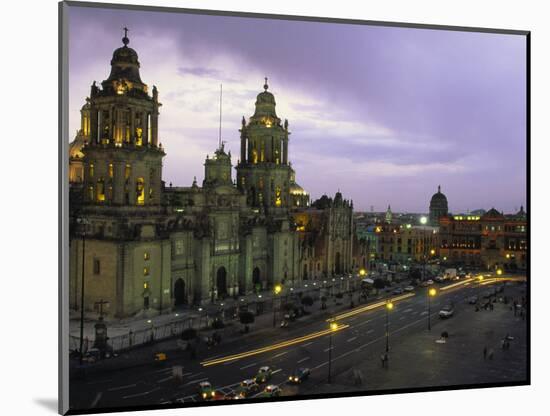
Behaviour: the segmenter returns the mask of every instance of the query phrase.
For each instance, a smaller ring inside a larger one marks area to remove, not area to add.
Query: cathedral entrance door
[[[337,275],[341,274],[341,265],[340,252],[337,252],[335,256],[335,274]]]
[[[186,303],[185,294],[185,283],[183,279],[179,278],[180,279],[177,279],[174,285],[174,305],[177,306],[182,305]]]
[[[216,284],[218,297],[225,297],[227,294],[227,286],[226,277],[227,273],[225,267],[220,267],[217,272]]]
[[[252,281],[254,290],[258,292],[261,288],[261,279],[260,275],[261,273],[259,268],[257,267],[255,267],[253,271]]]

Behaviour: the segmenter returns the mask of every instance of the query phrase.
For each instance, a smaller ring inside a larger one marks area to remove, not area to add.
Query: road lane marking
[[[134,394],[132,395],[124,396],[123,399],[125,399],[137,397],[147,395],[155,391],[160,390],[160,387],[157,387],[149,391],[141,393]]]
[[[296,362],[298,363],[298,364],[311,359],[311,357],[306,357],[302,359]]]
[[[90,408],[94,408],[97,404],[101,398],[102,396],[102,392],[99,392],[96,396],[94,400],[90,406]]]
[[[157,381],[157,383],[161,383],[165,382],[174,378],[171,374],[170,376],[167,377]]]
[[[328,361],[325,362],[313,368],[312,369],[312,370],[316,370],[328,364]]]
[[[89,382],[85,383],[89,385],[100,384],[105,383],[113,381],[112,379],[107,379],[109,380],[101,380]]]
[[[375,331],[372,329],[370,329],[366,331],[366,334],[369,334]]]
[[[398,318],[398,320],[402,320],[406,317],[404,316],[400,316],[402,317]]]
[[[428,312],[427,311],[426,311],[419,312],[421,313],[419,314],[423,316],[428,314]]]
[[[108,391],[115,391],[124,389],[129,388],[135,387],[138,385],[136,384],[132,384],[130,385],[121,386],[117,387],[108,389]]]
[[[349,338],[346,342],[348,342],[348,343],[353,341],[358,338],[356,337],[351,337],[353,338]]]
[[[402,313],[407,313],[413,311],[413,308],[408,308],[404,310],[403,309]]]
[[[306,347],[312,345],[313,343],[314,342],[309,342],[303,345],[302,346],[302,347]]]
[[[190,385],[196,383],[200,383],[200,382],[208,380],[208,377],[203,378],[190,381],[189,382],[185,384],[185,386]]]
[[[280,353],[274,356],[273,358],[277,358],[282,356],[288,353],[290,351],[287,351]]]
[[[324,349],[323,353],[324,352],[328,352],[330,350],[334,349],[334,347],[331,347],[329,348]]]
[[[237,361],[237,359],[233,359],[233,360],[228,361],[223,364],[225,365],[230,365]]]
[[[373,320],[369,319],[359,324],[355,325],[355,327],[357,327],[365,325]]]
[[[248,365],[247,365],[240,368],[240,370],[243,370],[257,365],[257,363],[253,363]]]
[[[282,369],[279,369],[275,370],[271,373],[274,374],[278,373],[282,371]]]

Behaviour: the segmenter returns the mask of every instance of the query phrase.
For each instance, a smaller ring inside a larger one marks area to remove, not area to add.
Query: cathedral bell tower
[[[129,40],[126,27],[122,41],[123,46],[115,50],[111,62],[111,71],[109,77],[101,83],[101,87],[96,86],[95,80],[91,88],[88,111],[89,135],[86,145],[82,148],[84,168],[84,200],[86,204],[120,206],[159,206],[161,201],[162,158],[165,154],[158,140],[158,118],[159,112],[158,91],[154,85],[152,89],[152,95],[149,95],[148,86],[141,80],[139,70],[140,66],[136,51],[128,47]]]
[[[286,214],[290,205],[290,198],[289,189],[291,181],[291,169],[288,159],[288,139],[290,134],[288,130],[288,123],[285,119],[284,125],[281,124],[281,119],[277,117],[275,109],[276,104],[273,94],[269,92],[266,78],[263,92],[258,94],[255,105],[255,112],[247,124],[244,116],[242,121],[241,136],[241,150],[240,161],[237,167],[237,186],[241,191],[246,192],[249,205],[263,209],[267,214]]]

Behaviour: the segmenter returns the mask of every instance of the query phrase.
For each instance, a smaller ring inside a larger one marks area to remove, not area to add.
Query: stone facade
[[[522,207],[516,214],[505,215],[493,208],[482,215],[460,215],[441,217],[440,222],[440,254],[454,264],[460,264],[485,268],[489,270],[500,268],[513,271],[518,270],[527,270],[527,216]]]
[[[263,91],[258,95],[254,115],[242,121],[240,159],[236,164],[237,180],[233,183],[231,154],[222,141],[211,157],[206,156],[202,187],[195,179],[190,187],[166,186],[162,180],[162,163],[165,153],[159,140],[159,103],[157,88],[153,86],[152,93],[140,77],[138,56],[125,35],[122,46],[114,51],[109,78],[102,82],[100,87],[93,83],[89,97],[81,112],[82,126],[70,148],[70,306],[77,311],[80,307],[81,286],[84,281],[84,311],[97,310],[99,302],[108,302],[103,308],[105,314],[121,318],[143,313],[165,313],[182,305],[197,305],[273,287],[276,283],[293,284],[305,279],[344,273],[352,270],[353,204],[338,194],[327,204],[309,207],[309,195],[297,183],[289,158],[289,134],[288,121],[281,122],[275,111],[275,97],[268,91],[267,78]],[[306,232],[300,218],[308,218],[314,226]]]

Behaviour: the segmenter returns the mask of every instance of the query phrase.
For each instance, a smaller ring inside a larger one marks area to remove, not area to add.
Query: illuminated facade
[[[76,310],[80,309],[81,283],[85,285],[84,310],[93,311],[101,300],[104,304],[104,312],[110,316],[127,317],[142,313],[164,313],[184,304],[200,304],[300,280],[350,270],[353,221],[353,206],[338,193],[329,206],[309,209],[309,195],[297,183],[289,159],[289,136],[288,121],[281,122],[275,111],[275,97],[268,91],[267,78],[263,91],[257,97],[254,115],[242,122],[240,159],[236,166],[237,180],[233,183],[231,155],[222,141],[211,157],[206,155],[202,187],[195,179],[190,187],[165,186],[162,180],[162,161],[165,154],[159,139],[158,117],[160,105],[156,86],[150,90],[140,77],[138,56],[125,35],[122,47],[114,50],[109,77],[98,86],[93,82],[89,98],[81,112],[82,127],[69,147],[70,175],[70,306]],[[312,218],[319,214],[316,236],[319,246],[314,255],[308,250],[303,225],[296,224],[296,211]]]
[[[525,270],[527,266],[527,216],[522,207],[518,213],[510,215],[505,215],[493,208],[482,215],[460,215],[441,217],[440,222],[440,255],[453,264],[459,264],[490,269],[502,268],[506,270]]]
[[[300,276],[302,280],[313,279],[322,279],[354,271],[353,258],[354,229],[353,212],[353,202],[343,199],[342,194],[338,191],[333,199],[325,195],[311,204],[311,207],[292,210],[298,234],[299,248],[299,264]]]

